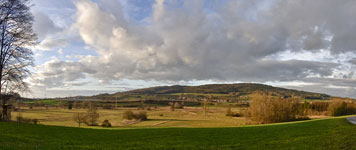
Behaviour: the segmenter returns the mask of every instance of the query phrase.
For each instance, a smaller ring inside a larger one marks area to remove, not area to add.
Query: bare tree
[[[7,94],[14,91],[23,91],[27,89],[27,86],[24,80],[30,73],[28,69],[33,63],[32,51],[28,47],[36,43],[36,36],[32,29],[33,17],[30,12],[28,4],[28,0],[1,0],[0,3],[0,97],[2,101],[2,107],[3,111],[0,117],[0,120],[4,120],[4,116],[9,116],[7,101],[10,98],[3,96],[3,93]]]
[[[86,123],[87,117],[88,116],[84,113],[75,113],[73,116],[73,120],[77,123],[78,123],[79,128],[82,123]]]
[[[1,0],[0,3],[0,95],[6,93],[17,90],[18,91],[22,91],[27,89],[27,86],[24,80],[30,73],[28,69],[29,66],[33,65],[33,55],[32,50],[28,48],[36,44],[36,35],[33,31],[32,26],[34,20],[29,7],[29,0]]]
[[[206,100],[204,100],[203,105],[204,114],[206,117],[207,114],[208,108],[207,104],[208,106],[208,101]]]
[[[91,126],[95,126],[98,125],[99,114],[95,104],[94,103],[90,103],[92,104],[90,105],[88,110],[87,111],[87,125]]]

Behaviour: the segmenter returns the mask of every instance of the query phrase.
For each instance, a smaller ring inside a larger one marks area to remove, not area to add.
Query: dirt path
[[[152,125],[149,125],[149,127],[153,127],[156,126],[169,122],[171,120],[167,121],[163,121]]]
[[[348,117],[347,120],[352,123],[355,124],[356,124],[356,116],[352,117]]]

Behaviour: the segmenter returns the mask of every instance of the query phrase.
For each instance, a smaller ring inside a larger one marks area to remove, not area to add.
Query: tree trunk
[[[1,67],[0,70],[0,98],[2,106],[2,112],[0,116],[0,121],[5,120],[5,117],[7,113],[6,103],[5,99],[2,95],[2,73],[3,71]]]

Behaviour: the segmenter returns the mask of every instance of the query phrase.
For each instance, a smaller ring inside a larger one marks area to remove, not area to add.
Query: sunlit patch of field
[[[243,117],[231,117],[225,116],[226,111],[227,107],[217,107],[213,106],[208,108],[206,115],[201,107],[186,107],[183,109],[176,109],[175,111],[171,111],[169,107],[160,107],[156,109],[148,110],[144,110],[147,112],[149,120],[137,123],[127,126],[123,123],[123,119],[122,116],[124,111],[129,110],[136,112],[141,111],[135,108],[103,109],[99,107],[98,111],[100,115],[99,124],[105,120],[109,120],[113,127],[113,128],[130,127],[231,127],[235,126],[244,125],[247,120]],[[21,108],[21,112],[12,112],[12,119],[16,121],[16,117],[20,115],[23,117],[33,119],[39,119],[40,124],[49,125],[66,126],[70,126],[75,127],[79,125],[75,122],[74,122],[72,118],[74,113],[84,113],[88,110],[84,109],[72,109],[72,110],[61,108],[49,107],[48,109],[45,107],[35,107],[32,109],[26,108]],[[241,108],[232,108],[232,111],[239,112]],[[86,125],[81,127],[87,127]]]

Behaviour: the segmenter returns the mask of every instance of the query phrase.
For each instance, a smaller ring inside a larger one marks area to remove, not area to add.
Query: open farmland
[[[213,106],[208,109],[206,116],[201,107],[186,107],[183,109],[176,109],[175,111],[171,111],[168,107],[161,107],[147,111],[148,116],[149,120],[140,122],[130,125],[129,127],[219,127],[229,127],[243,125],[246,123],[246,118],[242,117],[231,117],[225,116],[226,111],[227,107],[215,107]],[[19,112],[12,112],[12,118],[15,122],[17,116],[21,115],[22,117],[34,119],[39,119],[40,124],[48,125],[69,126],[78,126],[72,119],[74,113],[82,112],[83,113],[87,111],[86,109],[75,109],[69,110],[69,109],[49,107],[47,110],[45,107],[35,107],[31,109],[25,107]],[[131,110],[134,112],[140,112],[135,108],[102,109],[101,108],[97,110],[100,115],[99,120],[100,123],[106,120],[110,121],[114,128],[121,127],[127,127],[123,122],[122,113],[127,110]],[[241,111],[241,108],[232,108],[232,111],[238,112]]]

